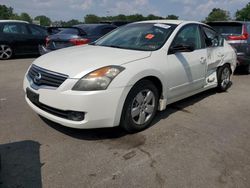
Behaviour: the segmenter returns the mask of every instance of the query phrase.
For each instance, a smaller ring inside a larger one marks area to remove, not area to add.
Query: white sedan
[[[221,91],[226,91],[231,83],[231,78],[236,66],[236,55],[234,49],[210,27],[199,22],[164,20],[154,20],[134,23],[118,28],[92,44],[64,49],[47,54],[35,60],[29,68],[24,79],[24,89],[26,93],[26,101],[35,112],[48,119],[68,127],[83,129],[120,126],[128,132],[140,131],[149,127],[158,110],[162,111],[169,104],[203,91],[216,87]]]

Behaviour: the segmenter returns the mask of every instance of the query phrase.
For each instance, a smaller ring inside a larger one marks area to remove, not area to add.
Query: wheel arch
[[[125,89],[121,98],[120,103],[118,106],[114,122],[115,125],[119,125],[120,123],[122,113],[127,96],[135,84],[143,80],[148,80],[152,82],[157,88],[159,92],[159,99],[164,99],[166,98],[166,94],[167,88],[166,83],[163,82],[163,76],[161,76],[157,74],[142,74],[139,76],[137,75],[129,80],[127,85],[129,85],[129,89],[127,90]]]
[[[224,67],[222,66],[226,66],[225,65],[230,67],[231,74],[233,74],[234,70],[235,70],[234,66],[230,63],[229,62],[225,62],[225,63],[220,65],[220,66],[217,67],[217,73],[219,69],[219,68]]]

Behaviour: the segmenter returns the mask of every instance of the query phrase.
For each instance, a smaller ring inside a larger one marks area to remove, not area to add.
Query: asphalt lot
[[[25,102],[22,87],[23,76],[33,59],[29,58],[4,61],[0,61],[0,150],[1,158],[0,187],[54,187],[152,187],[162,187],[179,188],[190,187],[205,188],[218,187],[223,188],[238,187],[249,187],[250,181],[250,76],[238,74],[234,76],[232,85],[227,93],[218,93],[214,90],[207,91],[169,106],[164,112],[159,113],[152,127],[140,133],[128,135],[116,128],[92,130],[76,130],[63,127],[42,119],[31,110]]]

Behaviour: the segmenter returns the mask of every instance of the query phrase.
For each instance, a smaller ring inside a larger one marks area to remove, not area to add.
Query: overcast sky
[[[125,0],[0,0],[0,4],[13,7],[15,12],[19,13],[24,12],[28,13],[34,17],[38,15],[45,15],[49,17],[53,20],[63,20],[78,19],[83,21],[83,17],[87,14],[95,14],[99,16],[115,15],[120,14],[130,14],[139,13],[144,15],[153,14],[161,16],[166,16],[170,14],[174,14],[180,17],[180,19],[191,20],[195,20],[199,21],[204,19],[213,8],[221,8],[230,11],[232,17],[238,9],[242,8],[250,1],[246,0],[135,0],[131,1]]]

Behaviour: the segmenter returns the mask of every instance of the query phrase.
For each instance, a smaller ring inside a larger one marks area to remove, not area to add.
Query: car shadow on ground
[[[70,128],[60,125],[45,118],[41,116],[39,117],[48,125],[54,129],[58,131],[62,132],[62,133],[75,138],[83,140],[98,140],[113,139],[122,137],[126,135],[127,133],[120,128],[119,127],[109,128],[90,129],[76,129]]]
[[[121,129],[122,128],[116,127],[112,128],[94,129],[87,130],[81,129],[74,129],[62,126],[45,118],[40,116],[41,119],[48,125],[54,129],[74,138],[85,140],[98,140],[113,139],[122,137],[127,135],[129,134]],[[198,102],[209,96],[214,95],[218,93],[216,89],[212,89],[195,95],[191,97],[187,98],[167,106],[167,109],[161,112],[158,112],[151,126],[153,126],[163,119],[165,119],[172,114],[173,114],[178,111],[182,111],[188,113],[192,113],[185,109],[185,108]]]
[[[40,148],[40,144],[38,142],[30,141],[23,141],[19,142],[5,144],[0,144],[0,187],[12,188],[42,188],[41,174],[40,151],[39,153]]]
[[[238,67],[235,69],[234,76],[248,75],[246,72],[246,70],[244,70],[244,67]]]

